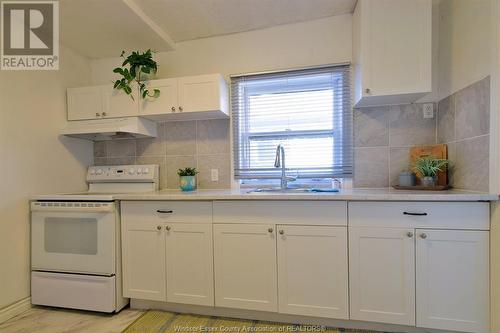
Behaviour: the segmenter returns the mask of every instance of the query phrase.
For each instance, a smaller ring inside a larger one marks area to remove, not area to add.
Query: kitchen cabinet
[[[432,0],[358,0],[353,16],[353,51],[354,87],[354,101],[355,107],[363,107],[396,104],[407,104],[415,101],[432,91]]]
[[[345,319],[349,319],[348,298],[348,278],[347,227],[323,226],[300,226],[278,225],[277,247],[278,259],[278,286],[279,312],[288,314]]]
[[[213,247],[212,241],[211,208],[211,202],[180,202],[122,202],[121,207],[123,279],[123,291],[125,297],[197,305],[214,306]]]
[[[349,231],[349,257],[351,304],[351,319],[415,326],[415,264],[414,233],[413,229],[353,227]]]
[[[214,232],[215,291],[215,305],[221,307],[237,308],[241,309],[277,312],[277,276],[275,227],[271,224],[252,225],[248,224],[214,224],[213,228]]]
[[[123,281],[123,293],[124,297],[161,301],[166,301],[166,276],[165,253],[165,235],[163,225],[153,222],[143,221],[139,219],[129,219],[125,213],[122,219],[122,259]]]
[[[136,88],[132,94],[134,100],[122,91],[114,90],[112,85],[97,86],[73,88],[67,88],[68,120],[84,120],[108,118],[134,116],[138,116],[138,94]]]
[[[489,324],[489,235],[487,231],[441,230],[417,229],[416,256],[417,327],[468,332],[488,332]]]
[[[152,80],[147,83],[149,89],[159,89],[161,93],[158,99],[148,97],[141,102],[140,115],[149,118],[156,120],[186,120],[197,119],[228,118],[228,107],[229,105],[227,84],[220,74],[203,75],[157,80]]]
[[[212,224],[198,224],[170,223],[165,226],[166,234],[166,245],[167,301],[177,303],[212,306],[214,305],[213,264]]]

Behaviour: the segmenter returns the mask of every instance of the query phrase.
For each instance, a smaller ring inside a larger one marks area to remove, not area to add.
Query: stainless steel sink
[[[306,188],[289,188],[283,189],[278,187],[275,187],[271,188],[259,188],[250,190],[246,193],[267,193],[271,192],[278,193],[310,193],[311,191],[310,189]]]

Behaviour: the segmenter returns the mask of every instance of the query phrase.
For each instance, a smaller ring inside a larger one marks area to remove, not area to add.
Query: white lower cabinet
[[[488,332],[489,310],[489,233],[485,231],[437,230],[417,229],[416,256],[417,327],[468,332]]]
[[[276,253],[276,243],[274,225],[268,224],[213,224],[214,236],[215,287],[215,305],[221,307],[277,312],[277,276]]]
[[[319,226],[300,226],[278,225],[277,251],[278,255],[278,285],[279,313],[345,319],[349,319],[348,298],[348,267],[347,244],[347,227]]]
[[[351,319],[406,325],[415,326],[415,258],[414,235],[413,229],[380,228],[360,227],[350,227],[349,232],[350,298],[351,296],[350,311]]]
[[[166,226],[166,263],[167,285],[167,302],[213,306],[214,302],[213,265],[212,224],[195,224],[173,223]]]
[[[161,224],[145,221],[138,219],[128,219],[124,213],[122,220],[122,258],[123,280],[123,293],[124,297],[161,301],[166,301],[166,277],[165,254],[165,235]]]

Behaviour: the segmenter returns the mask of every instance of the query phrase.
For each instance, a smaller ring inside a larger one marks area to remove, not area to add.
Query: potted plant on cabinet
[[[139,86],[139,95],[144,99],[147,97],[158,98],[160,95],[160,89],[153,89],[153,91],[148,90],[145,83],[150,77],[156,74],[157,70],[157,64],[153,57],[153,51],[150,49],[142,53],[135,51],[125,57],[125,51],[122,51],[121,56],[124,60],[121,67],[114,68],[113,72],[122,76],[122,78],[115,81],[113,89],[122,90],[133,99],[134,99],[132,94],[134,81]]]
[[[198,174],[198,171],[194,168],[186,167],[186,168],[178,170],[178,174],[180,178],[180,189],[183,191],[191,191],[196,190],[196,174]]]
[[[434,187],[436,182],[436,176],[439,171],[444,171],[445,167],[450,164],[449,160],[445,159],[440,159],[432,157],[422,157],[417,160],[414,167],[414,171],[421,177],[421,185],[425,187]]]

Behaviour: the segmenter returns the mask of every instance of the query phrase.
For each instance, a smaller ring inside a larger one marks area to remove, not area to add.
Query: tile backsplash
[[[409,150],[410,146],[443,143],[447,143],[449,158],[453,164],[450,173],[450,182],[455,188],[479,191],[488,191],[489,175],[489,146],[490,78],[487,77],[438,102],[434,118],[423,118],[423,104],[415,104],[354,109],[354,187],[367,188],[385,187],[397,184],[399,172],[409,169]]]
[[[94,146],[94,165],[132,164],[160,164],[160,181],[162,189],[178,189],[179,183],[177,169],[187,167],[195,167],[199,170],[198,181],[198,187],[204,189],[230,188],[231,182],[231,175],[229,119],[217,119],[217,120],[183,121],[158,123],[158,138],[124,139],[96,142]],[[218,169],[218,181],[211,181],[211,169]]]

